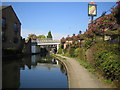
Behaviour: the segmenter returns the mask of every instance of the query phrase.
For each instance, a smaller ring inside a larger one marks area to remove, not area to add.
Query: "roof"
[[[2,5],[4,6],[0,6],[0,10],[2,10],[6,8],[12,6],[10,5]]]
[[[16,17],[20,23],[21,24],[20,20],[19,19],[16,14],[11,5],[3,5],[1,6],[0,7],[0,11],[2,9],[3,10],[9,7],[10,8],[11,8]],[[1,7],[2,7],[2,8],[1,9]]]
[[[4,9],[11,6],[12,5],[4,5],[3,4],[2,9]]]

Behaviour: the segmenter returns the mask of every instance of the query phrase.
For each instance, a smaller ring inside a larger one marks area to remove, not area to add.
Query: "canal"
[[[27,56],[19,59],[11,60],[12,59],[4,60],[2,63],[2,87],[5,88],[68,88],[68,83],[66,70],[63,64],[59,61],[50,56],[51,55],[46,55],[42,56],[39,54],[37,55]]]

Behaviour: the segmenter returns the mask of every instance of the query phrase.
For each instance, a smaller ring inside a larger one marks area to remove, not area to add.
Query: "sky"
[[[51,32],[54,40],[58,40],[62,38],[63,37],[67,37],[68,35],[72,36],[74,34],[78,34],[80,30],[83,32],[85,32],[88,27],[89,19],[90,18],[88,15],[88,3],[90,2],[2,2],[2,5],[12,5],[12,6],[20,21],[22,25],[21,26],[21,34],[23,38],[27,38],[28,34],[34,34],[39,35],[44,34],[42,35],[47,35],[50,30]],[[101,16],[102,12],[107,11],[112,9],[110,8],[116,4],[116,2],[95,2],[97,5],[97,16],[94,17],[94,19],[95,19]],[[110,13],[109,11],[107,14]]]

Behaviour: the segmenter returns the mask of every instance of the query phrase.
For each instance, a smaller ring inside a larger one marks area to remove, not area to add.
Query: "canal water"
[[[2,62],[2,87],[5,88],[68,88],[68,84],[67,79],[66,70],[63,64],[57,60],[53,58],[48,55],[44,56],[38,55],[33,55],[31,56],[27,56],[20,59],[11,60],[11,59],[6,60]]]

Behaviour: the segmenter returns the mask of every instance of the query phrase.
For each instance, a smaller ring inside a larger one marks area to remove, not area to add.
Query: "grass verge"
[[[66,58],[62,58],[61,56],[58,56],[52,53],[51,52],[51,56],[58,58],[62,60],[66,60]]]
[[[84,67],[96,77],[101,81],[104,82],[105,85],[109,88],[114,87],[112,88],[116,88],[115,84],[110,80],[105,79],[104,77],[97,72],[95,68],[83,60],[77,59],[75,60],[79,61],[80,64]]]

